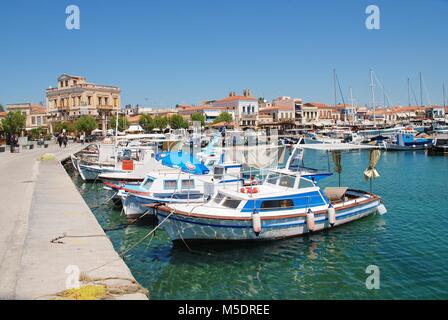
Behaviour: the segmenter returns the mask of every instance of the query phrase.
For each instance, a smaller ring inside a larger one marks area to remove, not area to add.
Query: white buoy
[[[260,214],[256,211],[253,211],[252,214],[253,229],[256,235],[258,236],[261,231],[262,231],[261,220]]]
[[[333,226],[336,222],[336,212],[334,208],[333,207],[329,207],[327,210],[328,219],[331,226]]]
[[[315,221],[314,212],[313,214],[310,210],[306,215],[306,220],[307,226],[309,231],[314,231],[315,227]]]
[[[385,204],[381,204],[377,207],[378,213],[381,215],[385,215],[383,214],[387,213],[387,210],[385,206],[383,205]]]

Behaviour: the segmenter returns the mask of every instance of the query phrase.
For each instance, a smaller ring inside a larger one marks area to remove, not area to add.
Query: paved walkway
[[[90,278],[100,279],[111,278],[103,283],[122,289],[127,287],[126,293],[135,288],[135,281],[131,273],[123,261],[118,255],[59,161],[39,161],[40,156],[46,153],[53,153],[58,160],[62,160],[85,147],[79,144],[69,144],[65,150],[52,143],[47,149],[41,148],[30,150],[24,150],[20,153],[0,153],[0,176],[2,177],[0,187],[0,223],[1,227],[0,238],[0,299],[47,299],[66,289],[66,282],[70,275],[76,274],[78,268]],[[137,299],[146,299],[145,295],[141,293],[123,294],[120,298]],[[69,237],[61,238],[56,244],[50,241],[64,235]]]

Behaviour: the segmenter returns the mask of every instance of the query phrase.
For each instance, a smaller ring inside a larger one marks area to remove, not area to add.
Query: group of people
[[[60,134],[59,134],[57,138],[58,143],[60,148],[61,148],[63,143],[64,147],[67,147],[68,138],[65,132]]]

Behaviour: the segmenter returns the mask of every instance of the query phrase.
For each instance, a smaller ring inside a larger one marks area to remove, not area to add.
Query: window
[[[32,119],[32,124],[35,125],[36,121],[35,117],[34,116],[30,119]]]
[[[293,188],[296,180],[294,176],[284,175],[280,177],[280,181],[279,185],[283,187]]]
[[[266,181],[268,183],[276,185],[278,181],[279,176],[278,173],[270,173],[267,178]]]
[[[177,187],[177,180],[165,180],[164,183],[164,189],[169,190],[175,190]]]
[[[220,204],[221,202],[224,198],[224,196],[220,193],[219,193],[214,197],[213,202],[217,204]]]
[[[147,178],[142,187],[148,190],[150,189],[152,184],[153,184],[154,180],[153,178]]]
[[[190,180],[182,180],[181,185],[182,185],[182,189],[193,189],[195,186],[194,180],[188,179]]]
[[[273,200],[263,201],[261,205],[261,208],[264,209],[279,209],[290,208],[294,207],[294,204],[292,199],[280,199],[278,200]]]
[[[238,207],[241,202],[241,200],[232,199],[230,198],[226,198],[223,203],[222,205],[225,207],[234,209]]]
[[[314,187],[313,181],[312,183],[311,181],[307,179],[301,178],[299,183],[299,187],[302,188],[309,188]]]

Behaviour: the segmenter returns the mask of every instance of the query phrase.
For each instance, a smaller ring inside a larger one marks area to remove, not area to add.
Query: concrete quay
[[[50,144],[48,148],[36,148],[32,150],[23,150],[19,153],[0,153],[0,221],[1,228],[0,237],[0,299],[60,299],[58,294],[81,279],[80,285],[99,284],[107,286],[107,299],[148,299],[144,289],[139,286],[126,265],[116,252],[106,235],[63,167],[60,161],[81,150],[87,146],[73,143],[62,149],[57,144]],[[40,157],[47,152],[53,154],[56,159],[39,161]]]

